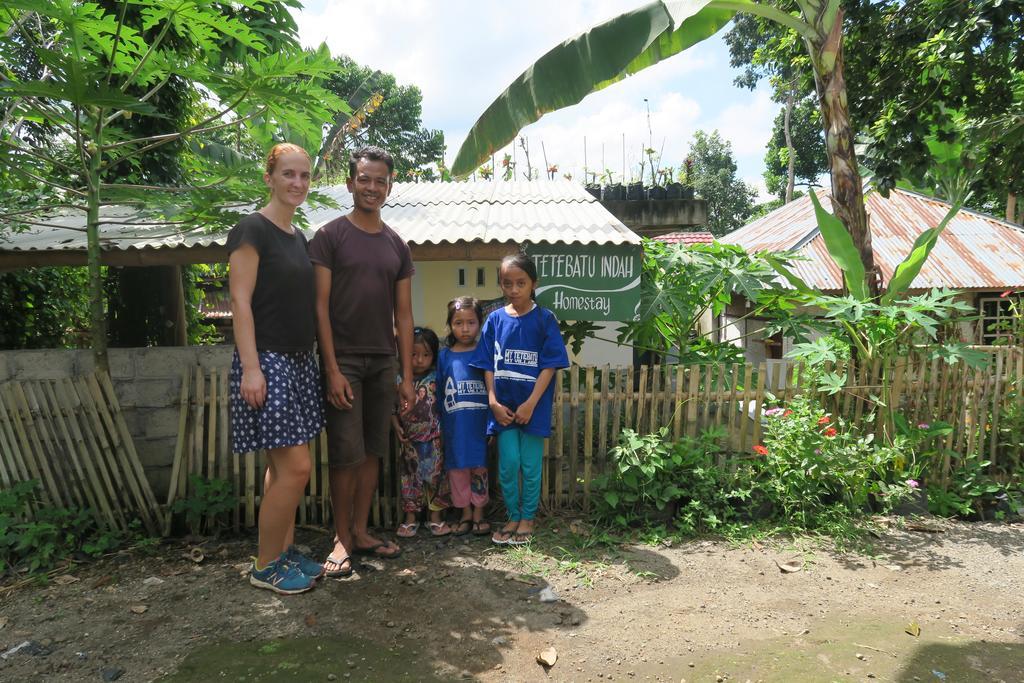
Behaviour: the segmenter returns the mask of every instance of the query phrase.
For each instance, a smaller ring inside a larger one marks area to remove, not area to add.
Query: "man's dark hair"
[[[370,161],[383,161],[387,166],[390,177],[394,172],[394,159],[388,152],[381,148],[376,146],[365,146],[351,153],[349,161],[349,178],[355,178],[357,163],[361,158]]]

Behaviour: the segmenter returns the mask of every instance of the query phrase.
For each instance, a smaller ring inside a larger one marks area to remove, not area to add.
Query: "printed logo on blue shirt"
[[[486,387],[480,380],[464,380],[456,383],[452,377],[448,377],[445,384],[444,393],[444,405],[446,412],[451,413],[463,410],[476,410],[489,408],[486,402],[467,400],[459,400],[459,396],[487,396]]]
[[[536,376],[505,369],[498,369],[498,363],[505,365],[518,365],[530,367],[538,367],[538,356],[537,352],[524,350],[508,349],[503,353],[499,343],[495,340],[495,368],[494,377],[503,379],[536,383]]]

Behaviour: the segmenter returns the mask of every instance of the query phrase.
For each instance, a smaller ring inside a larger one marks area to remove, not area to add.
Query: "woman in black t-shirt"
[[[230,380],[231,437],[233,453],[243,453],[266,449],[268,457],[259,516],[259,549],[250,573],[251,584],[288,595],[309,590],[323,573],[323,566],[299,554],[293,543],[295,512],[310,475],[311,461],[307,444],[323,430],[324,415],[318,368],[313,350],[315,334],[315,291],[313,271],[304,234],[291,224],[296,208],[304,202],[309,189],[311,166],[307,152],[294,144],[275,144],[268,156],[264,179],[270,190],[269,204],[241,220],[228,234],[229,281],[236,348],[233,359]]]

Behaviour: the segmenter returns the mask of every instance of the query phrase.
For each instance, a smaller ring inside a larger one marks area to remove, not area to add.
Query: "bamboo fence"
[[[163,510],[159,506],[146,478],[108,374],[98,373],[82,377],[34,381],[9,381],[0,386],[0,483],[7,488],[18,482],[34,479],[40,481],[39,506],[88,509],[101,528],[126,531],[133,519],[139,519],[150,534],[159,533],[165,522]]]
[[[605,470],[623,429],[649,434],[664,428],[671,440],[695,436],[708,427],[719,427],[727,437],[720,465],[736,454],[744,455],[761,442],[763,411],[806,391],[799,381],[806,371],[800,364],[772,361],[760,364],[662,365],[631,367],[574,367],[559,371],[555,380],[552,435],[546,442],[541,501],[546,510],[590,508],[594,478]],[[825,370],[846,379],[842,390],[834,394],[819,393],[818,397],[827,412],[842,417],[880,435],[894,427],[879,409],[884,376],[888,390],[888,404],[912,424],[942,420],[955,428],[945,439],[943,457],[931,481],[945,484],[961,459],[971,454],[992,462],[990,472],[1011,472],[1020,470],[1020,444],[1024,439],[1024,392],[1019,390],[1024,373],[1024,355],[1019,347],[992,347],[990,364],[984,370],[913,356],[901,359],[890,367],[827,366]],[[231,454],[228,435],[227,368],[194,369],[182,381],[181,416],[168,506],[178,497],[188,495],[188,473],[228,480],[239,502],[232,523],[236,528],[254,526],[262,490],[266,456],[262,453]],[[298,512],[299,524],[326,524],[330,518],[326,438],[323,433],[311,443],[312,473]],[[374,525],[392,526],[399,517],[399,485],[395,454],[381,462],[380,486],[371,514]]]

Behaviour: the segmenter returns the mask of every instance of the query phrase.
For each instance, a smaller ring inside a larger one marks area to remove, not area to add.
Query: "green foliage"
[[[81,553],[89,557],[98,557],[139,538],[140,530],[136,522],[127,533],[107,531],[99,527],[93,514],[89,510],[47,507],[42,503],[39,494],[40,485],[38,479],[14,483],[10,488],[0,490],[0,575],[15,571],[26,571],[30,573],[44,573],[74,554]]]
[[[724,312],[734,295],[741,295],[751,302],[758,305],[753,314],[767,315],[767,311],[782,312],[785,306],[782,299],[772,295],[775,273],[769,262],[760,256],[750,256],[737,246],[718,243],[707,245],[677,245],[645,239],[641,278],[641,302],[637,319],[626,323],[618,329],[618,342],[661,353],[678,353],[681,361],[706,360],[715,353],[699,338],[697,326],[703,314],[709,310],[715,317]]]
[[[795,185],[809,188],[818,187],[819,179],[828,172],[827,157],[824,144],[824,137],[820,111],[814,98],[808,96],[795,105],[791,117],[790,130],[795,156],[794,174]],[[785,144],[784,123],[784,112],[780,112],[774,122],[772,136],[769,140],[764,160],[765,164],[764,178],[767,190],[781,199],[785,197],[787,177],[788,157],[788,149]]]
[[[875,444],[872,434],[863,435],[851,425],[824,413],[816,402],[807,396],[799,396],[785,405],[768,411],[762,446],[755,449],[760,455],[757,478],[759,489],[782,517],[795,522],[805,528],[815,528],[824,519],[832,519],[837,510],[843,514],[858,515],[865,511],[870,503],[880,503],[885,510],[911,491],[907,480],[912,478],[904,454],[908,441],[900,436],[890,445]]]
[[[0,18],[0,96],[4,125],[0,132],[0,173],[38,184],[35,211],[0,214],[0,231],[41,224],[58,209],[85,216],[88,247],[91,343],[100,366],[106,365],[105,309],[100,272],[99,208],[117,203],[144,208],[138,217],[179,227],[223,228],[236,222],[240,210],[260,198],[259,159],[225,154],[222,142],[203,137],[228,130],[248,133],[260,148],[283,138],[317,150],[322,134],[321,123],[346,106],[321,83],[337,69],[327,49],[303,50],[298,42],[294,24],[281,2],[246,0],[228,4],[134,0],[108,5],[50,0],[11,0]],[[172,187],[165,173],[142,185],[160,164],[145,164],[150,154],[169,145],[181,145],[180,172]],[[28,54],[35,69],[13,69],[8,56]],[[34,141],[21,130],[26,120],[46,131]],[[188,105],[203,100],[214,112],[200,116]]]
[[[359,64],[346,56],[340,56],[335,59],[339,69],[326,80],[326,88],[348,103],[347,109],[358,110],[372,94],[380,95],[381,101],[359,126],[353,129],[348,127],[350,116],[347,110],[336,113],[331,120],[333,124],[326,143],[329,147],[323,168],[326,177],[348,178],[348,152],[368,144],[376,145],[388,150],[394,156],[396,180],[433,179],[433,171],[427,166],[444,159],[444,136],[442,131],[426,129],[422,124],[422,94],[417,86],[399,85],[392,74],[381,72]]]
[[[171,511],[176,514],[183,513],[192,535],[216,534],[224,524],[224,515],[236,508],[237,500],[233,494],[230,482],[216,478],[208,479],[196,474],[190,474],[189,481],[190,496],[175,501]]]
[[[932,513],[942,516],[958,516],[979,519],[1001,518],[1005,512],[996,510],[988,516],[986,512],[996,507],[999,502],[1006,501],[1008,507],[1015,510],[1024,505],[1024,492],[1018,475],[1009,483],[1002,483],[992,478],[988,473],[990,461],[980,459],[977,454],[970,454],[960,459],[952,474],[952,480],[947,487],[934,486],[927,489],[929,508]]]
[[[569,347],[574,355],[579,354],[586,340],[595,336],[595,332],[600,329],[599,325],[591,321],[576,321],[571,323],[564,321],[559,321],[559,328],[563,338],[563,342]]]
[[[83,267],[40,267],[0,273],[0,349],[55,348],[78,346],[88,332],[88,300],[86,294],[86,273]]]
[[[878,160],[873,169],[883,185],[924,176],[932,163],[926,140],[934,123],[943,119],[947,108],[958,110],[969,120],[974,142],[987,144],[989,150],[978,158],[978,173],[972,185],[979,208],[999,215],[1009,192],[1024,193],[1024,139],[1004,136],[1003,123],[1020,113],[1020,88],[1024,81],[1024,3],[1019,0],[966,0],[962,2],[904,2],[900,0],[883,0],[869,3],[844,3],[847,44],[859,46],[846,51],[850,117],[861,126],[869,155]],[[929,187],[932,194],[940,190],[935,186]]]
[[[757,192],[737,176],[737,167],[730,143],[722,139],[717,130],[709,134],[699,129],[694,136],[687,159],[689,169],[687,182],[694,187],[696,194],[707,201],[707,229],[716,236],[722,236],[744,225],[753,212]]]
[[[656,434],[640,435],[632,430],[623,430],[619,444],[612,452],[613,470],[596,478],[594,483],[598,498],[598,515],[623,528],[638,522],[648,522],[660,513],[662,517],[673,520],[678,528],[688,533],[711,531],[735,518],[737,505],[749,496],[749,489],[744,487],[742,472],[730,473],[716,465],[716,456],[721,452],[722,430],[708,430],[695,439],[688,437],[674,443],[668,440],[666,427]]]

